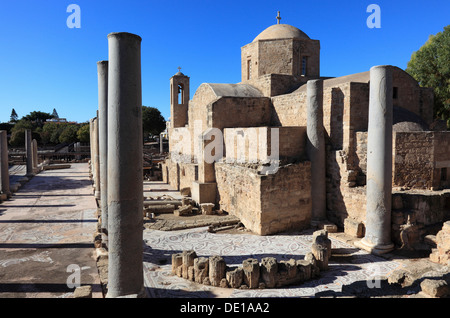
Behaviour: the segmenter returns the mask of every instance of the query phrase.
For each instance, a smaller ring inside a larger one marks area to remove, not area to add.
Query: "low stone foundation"
[[[237,266],[229,267],[221,256],[215,255],[209,257],[197,257],[195,250],[189,250],[178,253],[172,255],[172,274],[200,284],[226,288],[254,289],[259,288],[276,288],[289,285],[296,284],[309,280],[319,276],[320,272],[328,269],[328,261],[331,255],[331,241],[326,230],[320,230],[313,233],[313,243],[311,247],[311,252],[307,253],[302,261],[293,259],[278,262],[275,257],[266,257],[261,259],[261,263],[256,259],[250,258],[243,261],[242,266]]]

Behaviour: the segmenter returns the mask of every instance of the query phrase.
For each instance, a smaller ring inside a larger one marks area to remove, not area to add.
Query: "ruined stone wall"
[[[175,162],[169,159],[162,163],[162,168],[163,182],[168,183],[172,187],[178,190],[188,187],[191,188],[192,186],[192,182],[197,180],[198,176],[197,165],[192,163]]]
[[[413,188],[431,189],[432,185],[433,165],[434,158],[433,151],[433,132],[397,132],[395,135],[395,148],[394,162],[393,185],[398,186]]]
[[[220,208],[227,212],[240,218],[241,222],[250,230],[261,235],[267,235],[291,229],[302,229],[309,226],[311,214],[310,189],[310,162],[297,163],[280,167],[277,173],[264,176],[258,175],[255,170],[242,165],[221,163],[216,163],[216,178]]]
[[[238,217],[246,227],[255,232],[259,231],[261,204],[261,195],[260,191],[261,185],[261,176],[257,175],[255,170],[238,165],[231,165],[223,163],[216,163],[215,168],[218,198],[220,209]]]
[[[235,97],[221,97],[212,103],[210,108],[208,111],[208,116],[211,116],[211,127],[220,129],[232,127],[252,127],[269,126],[270,122],[272,107],[271,109],[270,98]]]
[[[270,174],[261,178],[261,229],[260,231],[262,235],[272,234],[292,229],[297,230],[309,228],[311,219],[311,208],[310,161],[288,165],[281,167],[276,174]]]
[[[278,130],[278,146],[277,148],[279,159],[305,159],[306,139],[306,127],[251,127],[249,128],[225,128],[224,133],[225,151],[227,162],[229,162],[237,160],[243,162],[259,161],[267,159],[271,154],[272,138],[272,129]]]
[[[450,131],[444,131],[440,132],[433,132],[434,140],[433,138],[434,152],[434,162],[433,183],[433,187],[437,189],[442,188],[450,188]]]
[[[366,210],[366,190],[365,186],[358,186],[356,176],[354,170],[349,169],[346,153],[342,150],[338,151],[332,150],[328,146],[327,157],[327,216],[329,220],[340,227],[344,227],[344,220],[349,217],[356,222],[364,222]]]
[[[393,88],[397,91],[393,99],[393,106],[402,107],[422,117],[427,124],[430,124],[433,120],[433,93],[430,94],[430,89],[420,88],[417,82],[409,74],[398,68],[394,67],[393,70]]]
[[[273,107],[273,111],[271,121],[273,126],[306,126],[306,91],[304,92],[295,92],[291,94],[282,95],[271,98]]]

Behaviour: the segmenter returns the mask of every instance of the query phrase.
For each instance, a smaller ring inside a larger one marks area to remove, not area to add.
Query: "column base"
[[[377,255],[381,255],[390,252],[394,249],[394,245],[393,243],[387,244],[376,244],[369,242],[364,238],[359,241],[354,241],[354,245],[359,248],[367,251],[372,254]]]

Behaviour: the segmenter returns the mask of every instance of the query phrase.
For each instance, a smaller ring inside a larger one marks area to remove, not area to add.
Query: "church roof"
[[[283,39],[287,38],[292,39],[310,39],[309,36],[299,29],[291,25],[285,24],[274,24],[263,31],[252,41],[255,42],[261,40]]]

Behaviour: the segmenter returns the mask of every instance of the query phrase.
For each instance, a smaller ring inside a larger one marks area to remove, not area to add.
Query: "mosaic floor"
[[[330,237],[334,256],[329,260],[329,270],[322,272],[319,278],[308,281],[296,286],[274,289],[232,289],[216,288],[194,283],[171,274],[171,254],[193,249],[199,257],[208,257],[212,255],[220,255],[224,258],[227,265],[241,265],[243,260],[251,257],[260,260],[264,257],[271,256],[278,260],[303,259],[304,255],[309,252],[312,242],[312,231],[307,231],[292,235],[260,236],[248,234],[227,234],[209,233],[205,227],[188,230],[166,232],[155,230],[144,230],[144,260],[145,284],[150,297],[199,297],[204,298],[219,297],[223,298],[272,297],[315,297],[317,293],[333,291],[339,293],[343,286],[359,281],[373,281],[378,277],[387,277],[393,271],[402,266],[400,263],[369,254],[354,247]]]

